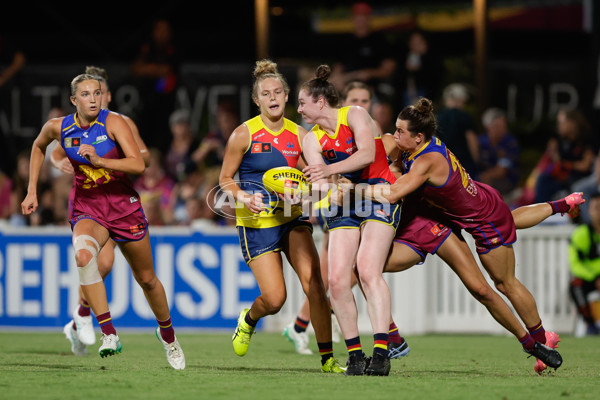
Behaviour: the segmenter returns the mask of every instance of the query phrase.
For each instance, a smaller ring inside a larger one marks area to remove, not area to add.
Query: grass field
[[[0,332],[0,399],[241,399],[345,399],[501,399],[598,399],[600,395],[600,337],[575,338],[563,335],[560,349],[565,364],[556,371],[539,376],[533,371],[534,358],[527,358],[514,338],[502,336],[468,335],[432,335],[407,337],[411,352],[409,356],[392,362],[390,377],[350,377],[320,373],[318,355],[309,356],[297,355],[282,335],[260,332],[254,336],[248,354],[242,358],[234,355],[229,334],[199,333],[182,333],[178,335],[186,356],[187,366],[184,371],[171,370],[161,347],[151,329],[147,334],[120,332],[123,354],[103,359],[97,356],[97,345],[91,347],[88,357],[76,357],[71,354],[69,344],[61,332],[43,333]],[[334,349],[337,358],[344,364],[347,354],[342,344],[335,344]],[[370,336],[362,336],[363,344],[372,343]],[[312,336],[311,347],[317,347]]]

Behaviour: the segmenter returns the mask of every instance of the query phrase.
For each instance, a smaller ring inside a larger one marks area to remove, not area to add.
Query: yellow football
[[[263,184],[268,191],[271,192],[283,194],[287,192],[289,193],[293,190],[299,190],[304,193],[309,192],[311,185],[306,180],[303,172],[295,168],[287,166],[283,166],[270,169],[264,173],[262,178]]]

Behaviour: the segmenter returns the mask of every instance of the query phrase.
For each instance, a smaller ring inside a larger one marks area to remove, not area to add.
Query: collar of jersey
[[[429,140],[417,151],[413,153],[408,157],[408,161],[411,161],[426,148],[427,148],[431,141],[432,140]]]
[[[78,128],[83,129],[79,124],[77,118],[78,113],[75,113],[74,118],[74,122],[75,124]],[[92,127],[93,125],[97,123],[101,125],[103,125],[103,124],[97,121],[97,117],[95,120],[91,122],[88,129]]]

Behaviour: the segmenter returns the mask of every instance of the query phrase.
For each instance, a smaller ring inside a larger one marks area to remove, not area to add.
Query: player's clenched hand
[[[22,214],[24,215],[28,215],[36,211],[38,207],[37,195],[28,193],[26,197],[21,204]]]
[[[99,162],[101,158],[97,154],[95,149],[92,145],[86,144],[82,144],[78,150],[78,154],[87,159],[91,164],[95,166],[99,166]]]
[[[329,171],[329,166],[324,164],[316,164],[314,165],[310,165],[305,167],[302,172],[303,172],[308,182],[316,182],[321,179],[326,179],[331,175]]]

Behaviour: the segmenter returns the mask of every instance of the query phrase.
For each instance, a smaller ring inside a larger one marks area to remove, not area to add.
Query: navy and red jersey
[[[328,164],[339,162],[349,157],[358,150],[355,140],[353,132],[348,123],[347,116],[351,106],[338,108],[338,123],[334,134],[330,135],[317,124],[311,130],[321,145],[323,157],[327,165]],[[393,184],[396,180],[395,175],[391,172],[383,143],[380,136],[375,138],[376,153],[374,162],[365,168],[353,172],[341,174],[354,183],[366,183],[373,184],[384,183]]]
[[[262,183],[262,178],[265,172],[273,168],[285,166],[296,167],[302,152],[301,144],[299,138],[299,129],[297,124],[285,118],[283,128],[277,132],[271,131],[263,122],[259,115],[245,122],[250,134],[249,143],[238,170],[239,175],[238,184],[242,190],[250,194],[255,193],[260,193],[264,194],[263,203],[271,205],[269,210],[256,214],[250,212],[246,207],[239,205],[236,209],[237,225],[254,228],[264,228],[278,226],[291,221],[303,214],[300,206],[293,206],[291,214],[286,216],[283,212],[283,202],[274,194],[267,191]]]

